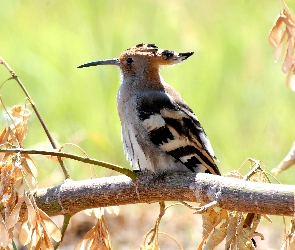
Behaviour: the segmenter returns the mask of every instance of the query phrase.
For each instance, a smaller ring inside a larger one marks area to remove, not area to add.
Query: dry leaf
[[[284,59],[282,66],[282,71],[288,74],[286,81],[287,87],[290,87],[294,92],[295,90],[294,68],[295,64],[294,50],[295,44],[294,45],[295,37],[295,21],[290,12],[285,2],[282,0],[284,6],[283,10],[276,19],[275,23],[272,28],[269,35],[269,41],[272,46],[276,48],[275,55],[275,61],[277,61],[282,54],[284,41],[287,37],[285,48]]]
[[[10,242],[10,238],[9,236],[8,229],[7,229],[4,221],[1,215],[0,216],[0,233],[1,231],[0,236],[0,246],[4,248],[6,248]]]
[[[105,207],[105,208],[108,213],[108,214],[112,214],[113,213],[117,215],[119,215],[119,210],[120,212],[119,206],[108,206],[110,207]]]
[[[273,168],[271,172],[276,175],[287,169],[295,164],[295,142],[294,142],[290,150],[283,160],[278,166],[278,167],[274,169]]]
[[[227,228],[214,228],[214,229],[207,239],[207,243],[206,244],[203,248],[203,250],[208,250],[215,249],[217,245],[221,243],[223,241],[227,234]]]
[[[46,158],[53,161],[58,162],[59,162],[58,157],[56,156],[47,155]]]
[[[46,231],[50,237],[51,237],[57,242],[59,242],[61,239],[61,233],[59,228],[58,227],[48,215],[40,209],[38,207],[38,212],[41,218],[41,223],[43,227]]]
[[[88,249],[107,250],[111,250],[111,245],[109,233],[107,225],[103,215],[102,215],[100,219],[99,219],[94,227],[90,229],[80,241],[75,248],[75,250],[77,250],[82,249],[80,250]]]
[[[236,170],[232,170],[234,171],[231,171],[225,174],[224,176],[226,177],[230,177],[234,178],[243,179],[243,176]]]
[[[19,145],[19,148],[22,144],[22,143],[26,137],[27,127],[28,129],[27,123],[25,122],[17,122],[19,123],[14,123],[16,124],[10,126],[10,127],[14,134],[16,138]]]
[[[94,227],[90,229],[79,242],[75,248],[75,250],[91,249],[90,248],[91,244],[92,244],[94,236],[93,238],[93,236],[95,233],[96,228]]]
[[[295,223],[293,218],[291,221],[290,228],[287,234],[286,236],[285,234],[285,238],[281,248],[281,250],[295,250]]]
[[[11,213],[6,222],[7,228],[9,229],[15,226],[15,225],[18,221],[19,217],[19,213],[22,205],[24,201],[24,198],[23,197],[19,199],[17,204],[13,209]]]
[[[52,244],[50,240],[50,238],[46,231],[44,232],[43,245],[43,249],[50,250],[54,250],[54,246]]]
[[[28,213],[28,219],[30,223],[30,224],[35,225],[37,224],[37,215],[33,205],[31,201],[28,196],[23,197],[25,198],[25,202],[27,207]]]
[[[35,179],[37,176],[37,169],[35,164],[31,157],[27,154],[24,154],[23,156],[25,159],[25,166],[24,168],[28,175],[29,174],[31,174]]]
[[[203,237],[202,241],[198,247],[198,250],[213,249],[225,239],[225,249],[237,250],[240,249],[255,249],[253,238],[255,236],[259,236],[263,240],[263,235],[256,232],[257,227],[260,221],[261,215],[252,213],[245,213],[234,211],[228,211],[224,209],[217,210],[216,208],[211,208],[207,210],[207,212],[202,214],[203,224]],[[262,167],[263,162],[252,159],[248,159],[240,166],[243,167],[246,163],[250,163],[250,172],[243,177],[238,171],[232,171],[225,175],[228,177],[232,177],[245,180],[258,182],[268,182],[267,175]]]
[[[202,242],[199,244],[198,249],[214,249],[226,236],[228,221],[228,214],[227,210],[219,208],[217,212],[217,208],[209,208],[206,212],[202,213],[203,225],[203,231],[202,236],[203,234]],[[203,207],[204,204],[199,205]]]
[[[281,17],[281,14],[279,14],[276,20],[274,25],[273,26],[269,35],[269,40],[270,44],[274,47],[278,47],[280,42],[281,42],[282,36],[282,32],[281,27],[283,23],[283,21]]]
[[[31,241],[33,226],[31,225],[29,229],[28,212],[28,210],[26,210],[21,226],[19,233],[19,240],[22,245],[26,245]]]
[[[24,121],[28,120],[32,113],[29,109],[27,109],[21,105],[14,105],[10,110],[11,117],[12,116],[17,118],[21,118]]]

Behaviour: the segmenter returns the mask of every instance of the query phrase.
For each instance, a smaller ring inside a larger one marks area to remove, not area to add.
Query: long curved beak
[[[91,62],[84,64],[81,65],[76,68],[79,68],[88,67],[92,66],[103,65],[114,65],[119,66],[120,64],[120,62],[118,58],[115,58],[111,59],[102,60]]]

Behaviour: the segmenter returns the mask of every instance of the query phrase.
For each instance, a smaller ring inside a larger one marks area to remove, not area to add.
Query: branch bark
[[[60,185],[43,189],[39,189],[35,194],[37,205],[50,216],[65,214],[74,214],[85,209],[99,207],[140,203],[150,203],[162,201],[177,201],[200,202],[207,203],[217,200],[220,207],[231,210],[263,214],[293,216],[294,214],[294,185],[270,184],[245,181],[237,179],[207,174],[198,174],[180,172],[176,173],[169,173],[156,178],[152,175],[146,173],[140,174],[138,179],[133,181],[126,176],[118,176],[78,181],[67,180]]]

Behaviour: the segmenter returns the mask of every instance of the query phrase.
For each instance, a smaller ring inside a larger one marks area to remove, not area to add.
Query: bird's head
[[[123,74],[130,75],[134,75],[143,74],[148,71],[153,70],[158,70],[161,65],[171,65],[180,63],[189,57],[195,52],[178,53],[173,51],[160,49],[154,44],[139,44],[129,49],[128,49],[121,54],[119,58],[115,58],[111,59],[95,61],[78,66],[78,68],[94,66],[101,65],[114,65],[119,66]]]

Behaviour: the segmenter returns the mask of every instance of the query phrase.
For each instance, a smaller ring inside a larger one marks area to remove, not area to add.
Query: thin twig
[[[56,144],[47,127],[38,110],[36,106],[25,87],[24,86],[17,75],[16,74],[11,68],[4,60],[1,56],[0,59],[0,64],[3,64],[11,74],[12,78],[9,79],[15,79],[23,91],[31,105],[41,124],[53,148],[53,149],[57,149],[57,148]],[[60,157],[58,157],[58,160],[64,173],[65,179],[70,179],[70,175],[64,163]]]
[[[191,209],[195,210],[194,214],[201,214],[205,212],[210,208],[215,207],[219,205],[218,201],[215,200],[211,202],[204,205],[200,207],[196,207],[192,206],[189,204],[183,201],[180,201],[182,204]]]
[[[62,234],[61,239],[54,247],[55,250],[58,248],[63,241],[66,230],[68,228],[71,217],[71,215],[67,214],[65,216],[64,214],[63,228],[62,226],[61,234],[61,236]]]
[[[138,177],[135,173],[128,169],[121,167],[117,165],[94,159],[87,157],[83,157],[76,155],[68,153],[55,151],[48,151],[31,149],[15,148],[8,149],[4,149],[0,148],[0,152],[10,153],[31,154],[46,155],[55,156],[61,158],[67,158],[82,162],[104,167],[121,173],[129,177],[134,180]],[[4,146],[5,145],[0,145],[0,146]]]
[[[246,174],[243,178],[243,180],[247,180],[246,181],[250,179],[250,177],[254,175],[258,169],[261,169],[261,166],[260,161],[250,158],[249,157],[246,161],[248,160],[249,161],[252,163],[254,163],[254,165],[250,171],[250,172]]]

